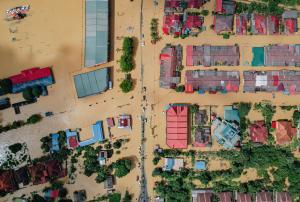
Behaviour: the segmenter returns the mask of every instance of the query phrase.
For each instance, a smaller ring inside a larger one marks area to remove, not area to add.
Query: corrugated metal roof
[[[108,89],[109,73],[109,68],[104,68],[102,69],[101,69],[82,74],[76,75],[74,76],[74,80],[78,98],[80,98],[92,95],[103,92]]]
[[[86,67],[95,65],[100,63],[104,63],[108,61],[108,48],[109,16],[109,4],[108,0],[86,0],[85,29],[85,65]]]

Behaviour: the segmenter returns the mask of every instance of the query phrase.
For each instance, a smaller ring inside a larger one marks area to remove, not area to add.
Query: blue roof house
[[[233,106],[225,106],[224,109],[224,119],[227,121],[231,122],[235,122],[240,123],[240,119],[239,112],[238,110],[233,108]]]
[[[55,133],[57,134],[52,134],[51,137],[52,141],[50,150],[52,151],[50,152],[56,152],[60,150],[59,143],[59,139],[58,141],[59,137],[59,134]]]
[[[195,166],[194,166],[196,170],[206,170],[206,162],[204,161],[196,161],[195,164]]]
[[[226,149],[231,149],[235,147],[235,146],[240,140],[239,132],[240,132],[238,127],[236,124],[227,122],[228,121],[223,120],[223,121],[218,118],[217,118],[213,120],[212,125],[214,127],[213,136],[218,142],[221,145]]]
[[[87,140],[80,142],[79,141],[79,146],[82,147],[90,145],[95,143],[99,141],[100,141],[100,142],[104,140],[103,125],[103,121],[97,121],[96,123],[92,125],[92,129],[93,137]]]

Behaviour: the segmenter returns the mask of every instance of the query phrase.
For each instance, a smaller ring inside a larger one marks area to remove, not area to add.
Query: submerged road
[[[140,167],[141,176],[140,183],[140,195],[138,201],[141,202],[148,202],[149,200],[148,192],[147,187],[147,182],[145,172],[145,127],[147,119],[146,116],[146,99],[147,101],[146,94],[146,88],[144,85],[144,74],[143,53],[144,39],[143,26],[143,22],[144,24],[143,17],[143,6],[145,1],[141,0],[140,17],[140,44],[141,52],[140,50],[141,55],[140,59],[141,71],[140,79],[141,83],[141,117],[140,115],[141,123],[141,135],[140,156],[141,160]]]

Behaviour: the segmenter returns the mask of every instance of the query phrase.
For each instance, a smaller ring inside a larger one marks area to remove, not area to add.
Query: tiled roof
[[[267,141],[268,135],[268,131],[265,125],[264,121],[257,121],[252,124],[251,125],[249,131],[250,129],[250,137],[253,142],[258,143],[265,144]]]

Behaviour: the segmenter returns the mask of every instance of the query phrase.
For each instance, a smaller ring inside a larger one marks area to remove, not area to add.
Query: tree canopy
[[[114,174],[118,177],[120,178],[126,176],[131,170],[132,163],[130,159],[120,159],[116,161],[113,165],[114,170],[115,170]]]

